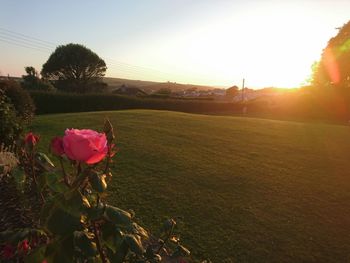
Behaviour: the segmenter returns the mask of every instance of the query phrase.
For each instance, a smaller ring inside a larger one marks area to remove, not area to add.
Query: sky
[[[178,0],[174,1],[162,0],[130,0],[126,1],[110,0],[80,0],[40,1],[0,0],[0,75],[23,76],[25,66],[33,66],[39,71],[50,55],[58,45],[77,43],[85,45],[105,60],[108,68],[105,76],[109,77],[197,84],[225,87],[236,85],[241,86],[243,77],[247,87],[253,88],[272,87],[295,87],[306,84],[306,80],[310,77],[312,64],[318,60],[329,39],[337,34],[337,29],[350,20],[350,0],[230,0]]]

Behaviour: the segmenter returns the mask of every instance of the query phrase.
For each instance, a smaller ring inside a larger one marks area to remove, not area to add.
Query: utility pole
[[[247,105],[245,103],[245,93],[244,95],[245,91],[245,80],[243,77],[242,86],[242,102],[243,104],[242,113],[245,114],[247,113]]]
[[[245,80],[243,77],[242,86],[242,103],[244,100],[244,96],[245,84]]]

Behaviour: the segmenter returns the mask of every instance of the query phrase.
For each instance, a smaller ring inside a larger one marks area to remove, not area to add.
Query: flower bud
[[[111,123],[108,119],[106,119],[104,125],[104,133],[105,133],[109,144],[113,143],[112,142],[115,138],[114,131],[113,127]]]
[[[35,146],[38,142],[39,140],[39,136],[36,135],[31,132],[29,133],[25,136],[24,142],[25,140],[25,144],[29,145],[31,147]]]
[[[62,156],[64,153],[63,141],[62,137],[56,137],[51,140],[51,142],[50,149],[52,154],[59,156]]]

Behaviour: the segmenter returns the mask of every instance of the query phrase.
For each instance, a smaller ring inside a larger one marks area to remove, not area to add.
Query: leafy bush
[[[27,90],[35,90],[42,91],[55,92],[56,90],[56,88],[48,81],[43,80],[41,79],[37,79],[37,80],[30,82],[25,80],[22,84],[22,87]]]
[[[14,107],[10,102],[9,98],[5,95],[3,90],[1,88],[0,91],[0,124],[1,122],[0,129],[0,144],[3,144],[7,146],[11,145],[18,137],[20,134],[22,130],[22,123],[20,119],[16,116],[16,111]]]
[[[27,74],[22,76],[23,81],[21,84],[24,89],[31,90],[52,91],[56,91],[56,89],[48,80],[40,79],[37,72],[34,67],[25,67],[25,70]]]
[[[19,119],[25,123],[30,123],[30,122],[34,116],[35,108],[33,101],[29,93],[20,86],[17,82],[8,80],[3,80],[5,81],[0,81],[0,89],[3,90],[4,94],[5,95],[9,98],[14,107],[16,111],[16,114]]]

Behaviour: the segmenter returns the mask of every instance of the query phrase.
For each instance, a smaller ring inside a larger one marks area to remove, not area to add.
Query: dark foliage
[[[20,119],[16,116],[16,112],[14,107],[10,102],[9,98],[8,97],[4,95],[4,91],[0,88],[0,124],[1,122],[0,129],[0,144],[5,144],[3,145],[9,146],[18,138],[22,130],[22,127]]]
[[[82,93],[90,91],[95,91],[96,87],[104,87],[102,83],[102,78],[105,74],[107,68],[105,62],[94,52],[82,45],[76,44],[59,45],[56,49],[50,56],[47,62],[43,66],[41,73],[43,77],[51,81],[54,81],[56,88],[65,91]]]
[[[50,91],[54,91],[56,90],[52,84],[49,81],[41,79],[38,76],[38,74],[34,67],[28,66],[30,67],[25,67],[25,70],[27,74],[22,76],[23,81],[21,84],[24,89],[33,90]]]
[[[32,99],[29,93],[20,86],[20,84],[14,81],[8,80],[3,80],[5,81],[0,81],[0,89],[5,92],[4,93],[10,100],[10,101],[13,105],[16,111],[16,114],[19,119],[25,123],[30,123],[34,115],[35,107]]]
[[[350,20],[341,28],[336,36],[330,39],[326,47],[323,51],[320,62],[314,67],[313,82],[314,85],[325,88],[330,87],[336,87],[346,89],[350,89],[350,24]]]
[[[236,112],[241,112],[242,107],[240,104],[228,103],[219,103],[203,100],[191,100],[169,99],[149,98],[104,94],[78,94],[60,93],[38,92],[30,92],[37,108],[37,114],[61,113],[74,112],[97,111],[131,109],[147,109],[168,110],[185,112],[202,113]]]
[[[317,103],[320,109],[337,118],[346,119],[350,119],[350,21],[341,28],[336,36],[330,39],[326,47],[323,51],[320,62],[314,65],[313,66],[313,74],[312,78],[313,92],[314,99]]]

